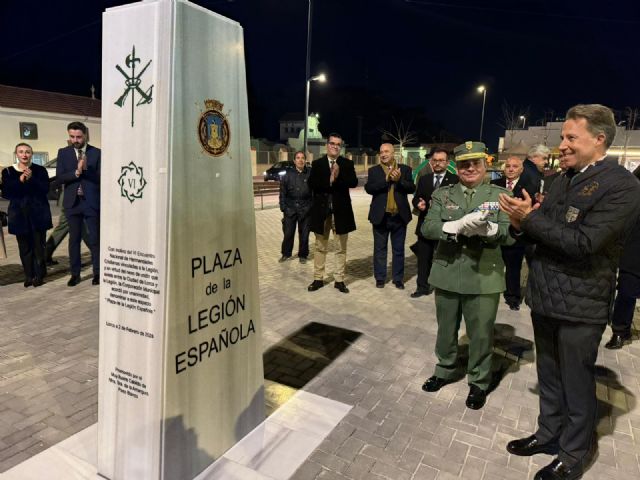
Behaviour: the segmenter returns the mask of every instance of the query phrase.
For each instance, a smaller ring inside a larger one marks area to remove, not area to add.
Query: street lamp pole
[[[522,115],[519,117],[523,122],[523,131],[526,127],[526,116]]]
[[[477,92],[483,93],[483,100],[481,118],[480,128],[479,139],[482,142],[483,127],[485,110],[486,96],[486,91],[487,93],[486,87],[482,85],[477,88]]]
[[[310,74],[310,57],[312,34],[312,0],[309,0],[308,5],[307,41],[306,58],[306,68],[305,72],[306,86],[305,109],[304,116],[303,150],[306,161],[307,157],[308,126],[310,86],[311,77]]]

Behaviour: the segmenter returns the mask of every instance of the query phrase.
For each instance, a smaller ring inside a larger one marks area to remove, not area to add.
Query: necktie
[[[84,195],[81,183],[80,182],[77,191],[77,195],[82,196]],[[84,155],[84,153],[82,150],[78,150],[78,162],[79,162],[83,159]]]
[[[475,190],[473,189],[468,189],[466,190],[465,191],[465,195],[466,199],[467,207],[469,207],[472,201]]]
[[[442,178],[442,176],[441,175],[437,175],[435,176],[434,189],[436,189],[440,186]]]
[[[513,181],[511,180],[507,180],[507,189],[511,191],[513,190]]]
[[[330,192],[328,195],[328,200],[329,214],[332,214],[332,195]],[[334,166],[335,164],[335,160],[331,159],[330,160],[330,174],[334,173],[333,172]],[[331,184],[331,179],[330,182]]]

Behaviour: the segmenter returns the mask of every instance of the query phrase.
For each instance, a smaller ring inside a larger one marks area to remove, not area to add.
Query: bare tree
[[[639,119],[640,111],[637,107],[626,107],[624,112],[625,118],[624,122],[626,122],[623,154],[623,158],[620,164],[626,163],[627,157],[627,149],[630,137]]]
[[[417,132],[410,130],[413,120],[411,120],[405,125],[403,121],[398,122],[393,116],[392,118],[394,126],[392,130],[382,129],[381,127],[380,131],[383,135],[383,139],[391,140],[395,143],[399,145],[399,151],[400,161],[403,157],[403,149],[405,145],[413,143],[417,141]]]
[[[522,118],[529,118],[529,113],[530,107],[520,107],[516,105],[510,105],[506,99],[502,102],[502,112],[501,119],[498,125],[505,129],[505,149],[511,148],[513,145],[513,139],[517,130],[524,126],[524,122]]]

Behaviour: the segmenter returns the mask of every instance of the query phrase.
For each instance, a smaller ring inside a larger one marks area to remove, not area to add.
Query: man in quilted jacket
[[[553,183],[544,202],[533,207],[530,196],[526,193],[523,199],[501,196],[500,206],[510,217],[512,235],[536,245],[530,269],[526,299],[532,311],[540,403],[537,431],[531,436],[509,442],[506,449],[512,454],[526,456],[538,453],[558,454],[555,459],[536,473],[534,479],[578,479],[595,458],[597,443],[595,436],[597,403],[594,371],[598,348],[609,317],[615,286],[616,271],[623,244],[640,211],[640,183],[614,159],[605,156],[615,136],[616,126],[612,111],[603,105],[575,105],[568,111],[562,128],[560,150],[568,171]]]

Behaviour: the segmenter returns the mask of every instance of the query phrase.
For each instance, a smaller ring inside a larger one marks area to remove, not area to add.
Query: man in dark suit
[[[447,171],[449,160],[447,151],[443,149],[435,149],[429,162],[432,172],[421,176],[418,181],[416,191],[411,203],[419,213],[416,229],[417,240],[414,251],[418,259],[417,284],[416,291],[411,294],[411,298],[417,298],[425,295],[429,295],[432,291],[428,283],[434,251],[437,246],[438,241],[428,239],[421,234],[421,227],[428,212],[433,192],[439,187],[458,183],[458,176]]]
[[[314,280],[308,287],[308,291],[315,291],[324,286],[324,277],[326,257],[330,232],[333,230],[337,245],[335,256],[334,287],[344,294],[349,292],[344,282],[348,233],[355,230],[356,226],[349,192],[349,188],[355,188],[358,182],[353,162],[339,155],[343,145],[342,136],[336,133],[330,133],[327,143],[327,154],[313,161],[308,183],[313,193],[313,200],[311,211],[310,230],[315,233]]]
[[[501,251],[506,269],[505,273],[506,289],[504,293],[504,297],[505,301],[511,310],[519,310],[522,299],[521,294],[520,281],[522,264],[525,253],[525,245],[520,242],[517,242],[512,245],[501,245]],[[515,197],[523,198],[522,192],[523,186],[520,181],[523,170],[523,160],[518,157],[512,156],[506,159],[504,170],[504,176],[490,182],[512,192]]]
[[[636,223],[630,235],[625,244],[619,264],[617,291],[611,323],[612,337],[604,346],[608,349],[620,349],[623,345],[631,342],[631,330],[637,298],[640,298],[640,257],[638,253],[640,249],[640,218]]]
[[[373,262],[374,275],[376,282],[376,287],[383,288],[386,280],[387,260],[387,248],[390,237],[392,250],[392,277],[394,285],[399,289],[404,289],[404,247],[406,236],[406,227],[412,218],[407,195],[415,190],[410,167],[397,163],[394,157],[394,148],[390,143],[385,143],[380,146],[379,154],[380,164],[372,167],[368,171],[368,178],[364,188],[372,197],[368,218],[373,226],[374,249]]]
[[[71,276],[68,282],[68,286],[74,286],[79,283],[81,266],[80,251],[83,223],[88,232],[88,246],[91,253],[93,272],[92,285],[100,284],[99,275],[100,172],[101,160],[101,150],[86,143],[87,129],[82,122],[72,122],[68,126],[70,145],[58,151],[56,173],[57,180],[63,185],[64,191],[63,207],[69,226],[69,251]]]
[[[523,171],[520,178],[521,185],[527,192],[534,201],[538,201],[539,195],[543,188],[543,173],[548,163],[548,159],[550,155],[550,149],[544,145],[539,144],[530,149],[523,163]]]
[[[595,366],[602,335],[610,316],[617,267],[624,240],[637,219],[640,208],[640,184],[630,173],[605,156],[617,132],[613,111],[602,105],[575,105],[567,112],[561,133],[560,152],[566,163],[567,172],[558,178],[542,203],[534,206],[528,194],[523,193],[524,199],[500,195],[500,208],[510,216],[512,236],[521,236],[536,246],[528,278],[526,299],[532,313],[540,403],[537,431],[530,436],[508,442],[507,449],[511,454],[525,456],[541,453],[557,454],[557,458],[536,473],[534,480],[580,479],[584,471],[596,457],[597,443],[596,439],[597,409]]]

